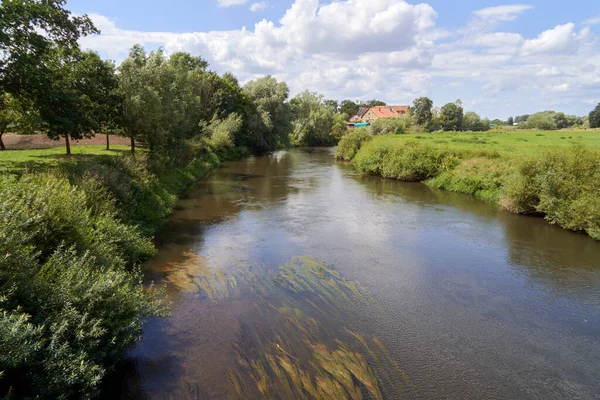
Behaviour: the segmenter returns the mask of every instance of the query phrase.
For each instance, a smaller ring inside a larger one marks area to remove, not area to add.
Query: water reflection
[[[430,189],[424,185],[360,176],[348,166],[334,162],[331,149],[284,152],[225,164],[181,201],[158,238],[159,255],[146,266],[149,277],[165,279],[173,302],[173,314],[168,320],[151,320],[140,345],[131,352],[128,377],[117,382],[120,391],[111,398],[392,398],[556,398],[593,397],[600,389],[600,314],[598,310],[600,244],[588,238],[550,226],[542,220],[512,215],[471,197]]]

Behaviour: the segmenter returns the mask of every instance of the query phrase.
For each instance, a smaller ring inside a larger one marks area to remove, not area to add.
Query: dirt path
[[[64,139],[55,141],[42,134],[30,135],[5,134],[2,138],[7,150],[41,149],[59,147],[64,147],[65,143]],[[84,145],[106,145],[106,135],[98,135],[92,138],[77,141],[73,140],[71,142],[71,146]],[[110,145],[130,145],[130,139],[118,136],[110,135]]]

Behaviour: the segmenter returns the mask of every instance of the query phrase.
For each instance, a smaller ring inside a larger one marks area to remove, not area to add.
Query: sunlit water
[[[421,184],[409,184],[373,177],[361,177],[348,166],[336,162],[330,149],[288,151],[225,164],[182,199],[157,239],[160,254],[146,266],[147,278],[166,283],[173,306],[171,318],[149,320],[141,343],[129,353],[127,362],[110,381],[109,397],[162,399],[245,398],[358,398],[551,399],[600,398],[600,244],[585,236],[556,228],[539,219],[513,215],[470,197],[433,190]]]

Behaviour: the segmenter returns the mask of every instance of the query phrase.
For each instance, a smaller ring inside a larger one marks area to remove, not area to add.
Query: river
[[[545,399],[600,398],[600,244],[586,236],[562,230],[538,218],[514,215],[471,197],[434,190],[426,186],[358,175],[351,167],[335,161],[332,149],[291,150],[224,164],[183,198],[156,239],[159,255],[144,267],[150,280],[166,283],[173,314],[167,319],[151,319],[145,327],[142,341],[132,350],[111,386],[111,398],[152,399],[300,398]]]

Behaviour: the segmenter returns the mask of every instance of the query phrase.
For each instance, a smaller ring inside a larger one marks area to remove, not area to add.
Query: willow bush
[[[117,205],[102,185],[90,181],[85,188],[73,185],[65,178],[47,174],[0,178],[0,397],[10,394],[17,398],[88,398],[97,394],[101,379],[127,347],[131,345],[140,337],[144,318],[153,315],[165,315],[165,305],[160,292],[152,288],[143,291],[140,272],[135,263],[154,255],[154,248],[150,240],[142,236],[138,228],[121,222],[117,217]]]

